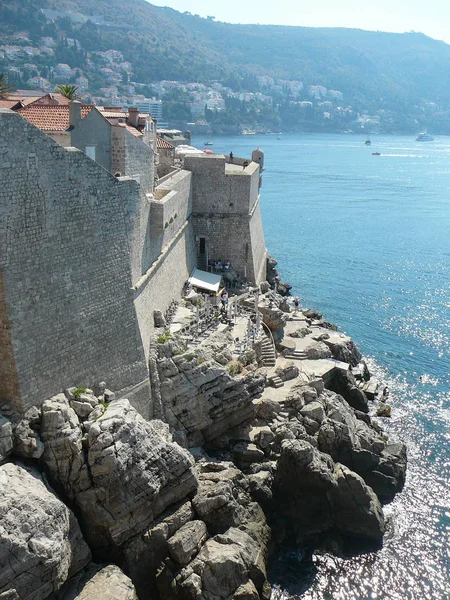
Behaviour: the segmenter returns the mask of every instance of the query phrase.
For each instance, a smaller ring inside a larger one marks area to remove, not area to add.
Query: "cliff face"
[[[105,390],[97,398],[91,390],[71,388],[31,409],[18,421],[12,412],[0,418],[0,504],[4,508],[0,528],[0,591],[29,600],[76,600],[120,598],[201,600],[268,599],[271,595],[266,573],[269,544],[286,546],[313,545],[324,539],[380,545],[386,527],[381,503],[389,502],[403,486],[406,468],[406,447],[389,442],[377,423],[366,413],[373,408],[360,388],[372,382],[355,344],[312,311],[297,314],[294,321],[286,300],[267,289],[261,300],[263,316],[277,337],[277,367],[263,368],[263,342],[259,342],[235,359],[230,334],[214,332],[190,348],[179,338],[155,345],[151,358],[152,391],[159,404],[162,420],[145,421],[128,402]],[[365,413],[350,403],[358,389]],[[354,364],[352,373],[342,366],[344,357]],[[115,562],[117,566],[92,563],[91,551],[95,561]],[[307,351],[297,349],[302,341]],[[342,395],[333,390],[338,385]]]

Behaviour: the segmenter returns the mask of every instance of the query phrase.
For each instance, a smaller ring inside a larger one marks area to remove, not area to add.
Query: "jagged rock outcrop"
[[[229,341],[225,340],[204,348],[199,352],[184,352],[176,355],[177,348],[167,344],[158,344],[159,357],[157,365],[160,382],[160,393],[167,421],[172,429],[184,432],[189,446],[200,446],[206,441],[213,440],[231,428],[245,421],[251,421],[254,417],[253,399],[264,390],[264,379],[261,374],[246,370],[236,362],[230,362]]]
[[[197,482],[193,469],[193,460],[190,454],[171,441],[168,426],[160,421],[145,421],[125,399],[117,400],[106,406],[100,405],[89,414],[89,420],[80,421],[64,396],[60,395],[43,403],[41,433],[45,447],[43,460],[53,481],[63,493],[75,503],[84,518],[86,537],[91,545],[108,556],[114,547],[118,547],[131,537],[139,533],[170,505],[185,497],[196,489]]]
[[[136,583],[140,598],[150,598],[156,594],[155,584],[160,598],[170,600],[174,598],[193,599],[232,598],[235,591],[244,585],[239,594],[251,589],[258,599],[266,583],[266,565],[269,537],[269,530],[262,510],[249,496],[249,480],[231,463],[198,463],[197,468],[199,487],[192,499],[168,511],[153,523],[152,527],[126,544],[125,552],[127,569]],[[158,573],[155,582],[154,575]]]
[[[357,385],[354,375],[349,371],[337,370],[334,374],[333,378],[326,384],[328,388],[342,396],[354,409],[367,413],[369,412],[369,406],[367,396]]]
[[[0,530],[0,593],[15,591],[21,600],[43,599],[59,589],[67,579],[84,568],[91,558],[89,549],[82,537],[78,523],[73,513],[56,496],[52,490],[47,487],[38,471],[16,464],[9,463],[0,466],[0,505],[1,509]]]
[[[12,450],[13,446],[13,430],[11,422],[6,418],[0,414],[0,463],[9,456]]]
[[[37,407],[31,407],[14,427],[14,454],[22,458],[32,459],[36,459],[40,458],[44,450],[44,446],[39,435],[41,413]]]
[[[330,350],[332,354],[333,358],[343,362],[348,363],[352,366],[356,366],[362,361],[362,356],[357,346],[351,338],[342,334],[333,335],[328,338],[323,340]]]
[[[135,588],[130,578],[125,575],[120,568],[115,565],[99,565],[91,563],[86,569],[70,579],[58,593],[55,600],[138,600]]]
[[[284,399],[284,411],[289,412],[287,417],[281,418],[275,402],[265,399],[257,402],[257,414],[260,420],[259,426],[256,431],[260,430],[263,421],[269,424],[275,439],[269,442],[267,436],[263,436],[261,446],[258,434],[252,438],[257,447],[267,456],[278,456],[283,440],[303,440],[329,457],[336,463],[341,463],[362,477],[368,486],[369,484],[383,503],[389,502],[404,485],[406,470],[406,450],[404,444],[391,444],[387,443],[379,428],[365,413],[355,410],[339,395],[329,390],[325,390],[322,381],[314,380],[307,384],[301,383],[294,385]]]
[[[380,503],[374,492],[367,486],[362,478],[339,463],[335,464],[329,456],[320,452],[305,440],[284,440],[281,445],[281,451],[274,483],[274,503],[277,507],[277,519],[283,522],[287,541],[301,543],[317,535],[335,528],[344,535],[377,541],[381,541],[384,531],[384,519]]]

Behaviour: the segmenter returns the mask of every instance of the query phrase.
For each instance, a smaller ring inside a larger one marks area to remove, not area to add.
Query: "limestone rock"
[[[104,566],[91,563],[87,569],[74,577],[68,582],[64,586],[57,595],[57,600],[138,600],[135,588],[131,580],[124,574],[120,568],[115,565],[110,565]]]
[[[318,320],[322,319],[322,314],[317,311],[313,309],[306,309],[308,310],[303,310],[302,312],[305,317],[312,320]]]
[[[0,467],[0,502],[2,517],[0,521],[0,593],[15,589],[21,600],[46,598],[61,587],[66,580],[79,571],[90,561],[90,551],[83,539],[77,520],[71,511],[47,488],[38,472],[15,464],[8,463]]]
[[[377,413],[376,411],[377,416],[384,417],[391,417],[391,405],[381,403],[378,408],[377,407]]]
[[[92,485],[85,453],[83,449],[83,431],[77,416],[63,393],[43,402],[42,409],[41,436],[44,443],[43,460],[54,483],[62,487],[69,500],[74,500],[79,493],[88,489]]]
[[[0,416],[0,463],[6,458],[8,457],[12,450],[13,446],[13,430],[10,421],[1,415]]]
[[[304,351],[309,359],[323,359],[331,357],[331,352],[327,345],[323,342],[312,342],[305,347]]]
[[[37,407],[31,407],[24,415],[22,419],[14,426],[14,454],[22,458],[38,459],[42,456],[44,449],[44,445],[39,435],[40,423],[40,412]]]
[[[154,324],[155,328],[165,328],[166,326],[166,321],[162,312],[162,311],[158,310],[154,310],[153,313]]]
[[[329,347],[333,357],[338,360],[349,364],[355,367],[360,363],[362,356],[358,348],[352,339],[346,336],[339,337],[335,335],[333,337],[324,339],[325,344]]]
[[[280,457],[274,483],[274,503],[278,512],[277,519],[290,524],[286,534],[291,540],[304,541],[319,533],[335,527],[345,535],[358,537],[374,541],[381,540],[384,530],[384,521],[381,506],[374,492],[367,486],[362,478],[342,465],[335,464],[329,456],[318,451],[305,441],[297,440],[284,440],[282,444]]]
[[[276,400],[272,400],[268,398],[262,398],[262,399],[255,401],[256,413],[257,417],[266,421],[272,421],[275,416],[281,411],[281,406]]]
[[[371,539],[377,541],[382,539],[384,532],[384,518],[379,500],[371,488],[367,486],[362,478],[341,464],[336,464],[333,474],[337,484],[337,488],[330,488],[328,495],[332,505],[333,520],[337,528],[344,534]]]
[[[187,565],[203,544],[207,537],[207,529],[205,523],[199,520],[195,520],[188,523],[179,529],[176,534],[169,539],[167,543],[170,555],[172,559],[181,565]]]
[[[168,426],[159,421],[145,421],[125,399],[115,401],[108,405],[95,422],[90,422],[86,435],[75,413],[63,395],[44,402],[42,409],[42,435],[45,445],[44,460],[52,478],[77,505],[86,524],[87,535],[92,546],[106,550],[119,545],[142,530],[171,504],[180,500],[197,488],[197,482],[192,468],[194,461],[189,453],[171,441]]]
[[[163,404],[167,421],[173,430],[185,430],[189,446],[201,446],[206,441],[210,442],[238,424],[252,421],[255,415],[252,400],[264,390],[264,377],[259,373],[249,372],[233,377],[227,368],[216,362],[214,358],[216,349],[224,355],[230,351],[221,344],[214,349],[205,348],[202,356],[191,352],[171,357],[160,357],[157,362],[160,384],[161,399]]]
[[[111,403],[105,412],[89,429],[87,441],[89,466],[92,485],[77,495],[76,499],[88,528],[94,532],[90,543],[96,547],[112,544],[119,545],[143,529],[170,505],[180,500],[196,489],[197,482],[193,469],[193,460],[190,454],[172,441],[167,425],[159,421],[147,421],[139,415],[126,399],[121,399]]]
[[[344,397],[345,399],[353,408],[362,412],[369,412],[369,407],[367,398],[363,391],[357,387],[355,378],[351,372],[339,370],[327,385],[328,388]]]
[[[263,322],[273,331],[281,329],[286,325],[287,321],[287,314],[275,305],[271,306],[260,305],[259,308],[263,318]]]

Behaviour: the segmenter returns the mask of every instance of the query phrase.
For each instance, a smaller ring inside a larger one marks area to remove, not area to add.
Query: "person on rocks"
[[[232,163],[233,163],[233,159],[234,157],[232,152],[230,152],[229,157],[229,162]]]
[[[296,297],[294,300],[294,314],[297,314],[299,309],[299,299]]]
[[[228,303],[228,294],[226,290],[224,289],[221,294],[221,297],[222,309],[225,311],[227,307]]]

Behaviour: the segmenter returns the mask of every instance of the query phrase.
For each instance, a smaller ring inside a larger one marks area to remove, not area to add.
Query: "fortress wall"
[[[240,213],[248,214],[250,209],[251,184],[253,178],[258,179],[257,165],[254,170],[250,167],[244,171],[240,169],[235,171],[226,168],[225,157],[208,155],[198,156],[185,156],[184,163],[185,169],[192,171],[192,188],[193,202],[192,209],[194,214],[223,213],[233,214]]]
[[[6,299],[4,291],[3,278],[2,270],[0,268],[0,403],[7,402],[20,409],[20,403],[18,406],[18,399],[20,396],[20,392],[13,345],[10,323],[7,310]]]
[[[191,173],[187,171],[179,171],[166,181],[157,187],[154,191],[154,198],[151,202],[150,224],[149,237],[149,253],[146,259],[147,266],[145,270],[158,258],[161,253],[163,248],[175,237],[180,228],[184,226],[186,220],[190,217],[192,210],[191,185]]]
[[[183,286],[196,264],[196,250],[192,226],[189,219],[164,249],[161,255],[138,284],[135,294],[135,305],[141,333],[144,350],[148,359],[151,338],[154,332],[153,311],[157,309],[165,312],[174,298],[180,300]]]
[[[66,386],[77,385],[93,386],[104,379],[111,389],[120,390],[141,383],[148,388],[148,372],[136,316],[132,301],[129,236],[133,214],[141,202],[137,184],[133,181],[120,181],[79,151],[62,148],[12,111],[0,110],[0,252],[4,291],[1,313],[7,308],[13,348],[8,350],[8,360],[12,360],[13,349],[21,395],[13,400],[24,409],[40,403]],[[11,395],[12,384],[3,377],[0,381],[0,396]]]
[[[266,280],[266,261],[267,255],[259,201],[252,212],[249,225],[250,231],[250,243],[252,251],[254,282],[259,285],[261,282]]]

